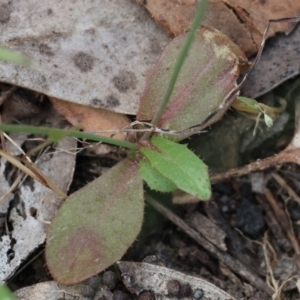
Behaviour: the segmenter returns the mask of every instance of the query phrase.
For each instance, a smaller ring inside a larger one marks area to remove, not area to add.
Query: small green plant
[[[282,99],[278,99],[281,105],[281,107],[276,107],[278,108],[268,106],[262,103],[257,102],[256,100],[245,97],[240,96],[233,102],[232,107],[236,109],[237,111],[242,112],[248,117],[253,117],[258,118],[262,115],[263,115],[265,124],[269,127],[273,126],[273,122],[277,117],[277,116],[285,110],[286,106],[286,101]]]
[[[160,128],[160,134],[147,131],[133,143],[81,132],[74,130],[64,130],[38,127],[0,124],[0,130],[22,132],[47,134],[52,142],[67,136],[99,141],[127,148],[129,156],[103,175],[68,197],[57,213],[49,229],[46,245],[46,258],[49,269],[55,280],[63,284],[73,284],[84,280],[98,273],[120,259],[136,238],[143,222],[144,204],[143,182],[145,181],[151,189],[163,192],[170,192],[178,188],[197,197],[204,202],[211,198],[211,190],[207,166],[188,148],[178,142],[219,120],[237,97],[236,79],[247,64],[247,59],[240,49],[226,36],[216,31],[203,28],[198,29],[208,0],[200,0],[198,6],[194,21],[189,32],[174,39],[165,49],[147,79],[146,86],[141,98],[137,116],[137,120],[150,123],[153,129]]]

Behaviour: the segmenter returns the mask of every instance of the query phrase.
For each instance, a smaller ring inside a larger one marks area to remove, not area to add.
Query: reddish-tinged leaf
[[[239,48],[226,36],[216,31],[200,28],[197,33],[194,41],[180,73],[169,103],[166,108],[158,124],[158,127],[171,130],[184,130],[188,128],[199,124],[205,127],[217,121],[229,107],[232,100],[227,98],[236,85],[236,80],[242,67],[245,68],[247,60],[245,56]],[[137,117],[140,120],[151,120],[165,93],[172,70],[179,51],[185,39],[185,35],[180,35],[171,42],[165,49],[162,55],[148,76],[146,86],[141,99]]]
[[[50,272],[55,280],[62,284],[75,284],[100,272],[121,258],[128,248],[134,241],[140,230],[143,218],[143,183],[138,168],[137,162],[126,158],[102,176],[71,195],[61,207],[51,225],[46,246],[46,259]]]

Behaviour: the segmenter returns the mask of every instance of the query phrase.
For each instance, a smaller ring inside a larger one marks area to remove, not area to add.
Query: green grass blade
[[[151,123],[156,126],[169,101],[179,74],[184,62],[195,35],[196,31],[199,27],[203,19],[207,4],[208,0],[199,0],[197,6],[197,10],[190,30],[187,36],[184,44],[179,54],[176,62],[165,94],[161,104],[153,118]]]
[[[131,142],[123,141],[99,135],[82,132],[75,130],[70,130],[54,128],[24,125],[20,125],[0,124],[0,131],[11,132],[23,133],[36,134],[43,134],[49,136],[50,140],[57,141],[65,137],[72,137],[86,139],[109,144],[134,150],[137,150],[137,146]]]

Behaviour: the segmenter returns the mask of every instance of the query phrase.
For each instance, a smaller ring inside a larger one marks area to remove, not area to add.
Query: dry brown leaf
[[[178,295],[174,293],[172,288],[174,282],[181,289],[189,290],[191,295],[181,297],[180,299],[209,299],[230,300],[234,300],[235,298],[213,284],[199,277],[189,276],[175,270],[146,263],[138,263],[119,261],[117,264],[121,272],[122,278],[125,285],[129,291],[136,294],[140,294],[144,291],[151,291],[155,293],[155,299],[169,300],[178,299]],[[192,296],[195,292],[196,296],[200,292],[201,296],[199,297]]]
[[[88,132],[92,132],[98,134],[109,137],[113,135],[114,138],[123,140],[126,139],[126,134],[121,132],[114,135],[113,131],[117,131],[127,126],[129,126],[130,122],[129,118],[124,115],[99,108],[95,108],[74,103],[65,101],[51,97],[50,99],[53,105],[57,111],[61,114],[73,125]]]
[[[299,47],[300,39],[300,26],[297,26],[290,35],[286,36],[283,34],[279,34],[269,40],[264,49],[258,63],[257,63],[245,82],[242,87],[242,94],[247,97],[252,98],[256,98],[266,93],[290,78],[294,77],[300,73]]]
[[[296,16],[300,11],[300,1],[288,0],[284,2],[277,0],[262,0],[258,1],[234,0],[212,0],[209,1],[203,25],[211,27],[219,30],[230,37],[245,53],[249,57],[253,55],[259,48],[263,33],[267,25],[267,20]],[[194,16],[196,0],[148,0],[147,2],[140,0],[135,0],[141,5],[145,6],[155,19],[160,26],[164,27],[167,32],[176,36],[190,28],[190,23]],[[275,24],[270,31],[269,36],[273,35],[277,32],[284,32],[289,33],[295,26],[290,23],[283,23],[279,24]]]
[[[0,46],[24,54],[38,64],[37,68],[10,64],[0,62],[0,81],[27,88],[56,98],[84,105],[126,114],[136,114],[139,98],[145,84],[145,75],[159,56],[163,48],[168,43],[169,38],[165,32],[155,24],[147,12],[132,0],[103,0],[99,1],[89,0],[82,1],[66,0],[22,0],[18,1],[0,0]]]
[[[224,0],[225,3],[234,9],[239,18],[246,23],[249,30],[258,31],[262,35],[267,25],[268,20],[275,19],[294,17],[299,15],[300,9],[300,1],[288,0],[284,1],[278,0],[261,0],[257,1],[247,0]],[[287,35],[293,29],[295,25],[288,23],[279,23],[273,24],[269,32],[269,36],[273,35],[277,32],[285,32]]]

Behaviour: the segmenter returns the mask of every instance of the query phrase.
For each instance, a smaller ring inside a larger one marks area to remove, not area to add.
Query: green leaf
[[[171,181],[162,175],[155,169],[150,164],[149,160],[144,157],[143,157],[141,161],[139,162],[140,172],[144,180],[152,190],[154,190],[162,192],[171,192],[175,190],[176,189],[176,185]]]
[[[209,200],[211,196],[211,190],[207,166],[191,151],[184,145],[178,144],[167,139],[155,136],[151,140],[151,145],[147,147],[143,145],[140,150],[143,155],[148,159],[152,167],[165,177],[171,181],[180,189],[197,197],[201,200]]]
[[[247,113],[256,114],[256,115],[260,113],[261,111],[259,105],[258,107],[258,102],[254,99],[249,98],[241,96],[239,96],[235,101],[233,104],[233,106],[236,110],[245,112]]]
[[[273,126],[273,122],[272,118],[265,113],[264,114],[264,120],[267,127],[272,127]]]
[[[203,128],[219,120],[228,108],[233,100],[229,95],[235,88],[236,80],[242,67],[247,61],[246,57],[239,48],[226,36],[219,32],[203,28],[200,28],[197,32],[186,59],[182,67],[170,100],[159,121],[157,126],[164,129],[180,131],[200,124]],[[147,78],[146,85],[140,101],[137,117],[138,120],[151,120],[163,98],[167,88],[167,84],[170,79],[172,70],[185,39],[185,35],[182,34],[171,41],[165,49],[156,64]]]
[[[84,280],[100,272],[121,258],[139,233],[143,220],[143,210],[144,206],[143,193],[143,182],[140,175],[137,162],[127,158],[116,165],[99,178],[90,183],[67,198],[58,212],[51,224],[46,245],[46,258],[49,270],[55,280],[62,284],[74,284]]]
[[[4,285],[1,285],[0,283],[0,299],[3,300],[16,300],[15,296],[11,293],[9,289]]]

